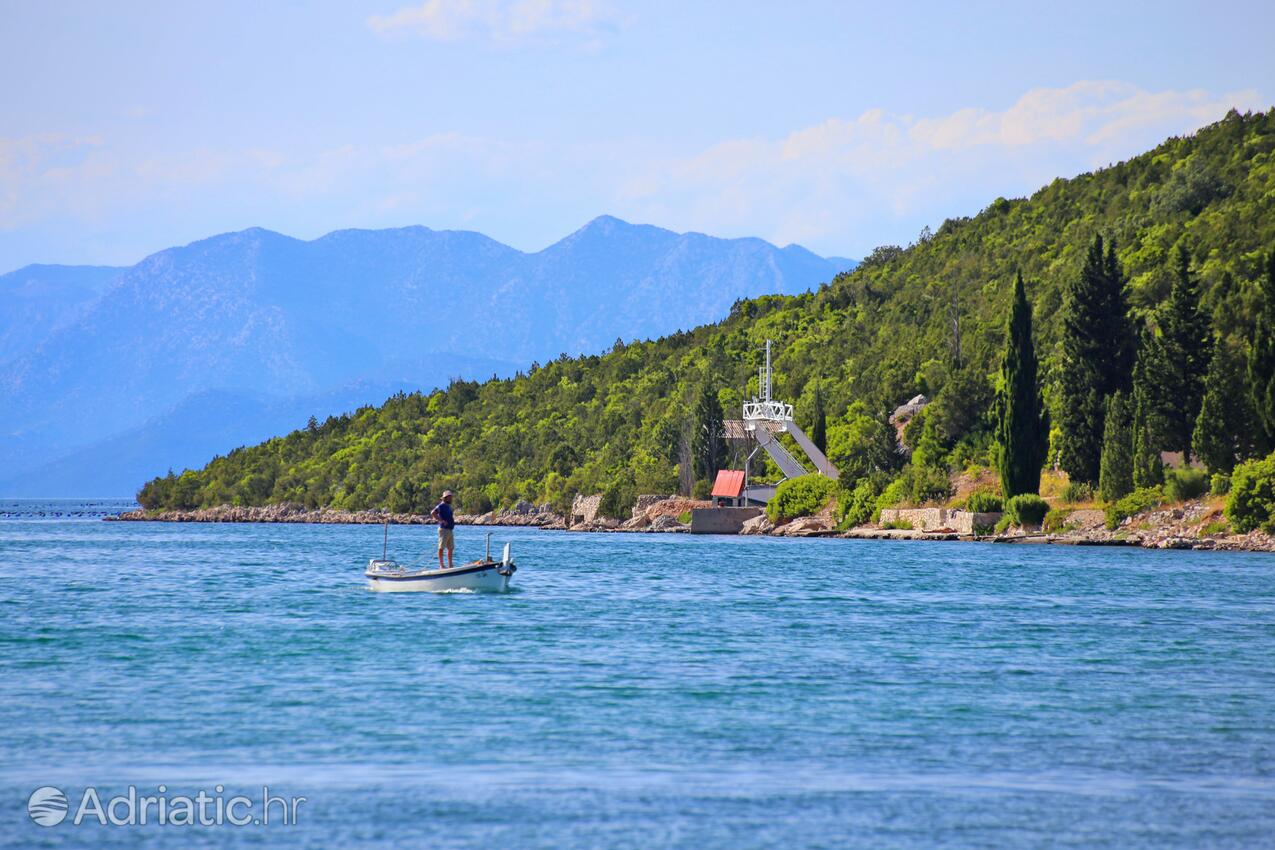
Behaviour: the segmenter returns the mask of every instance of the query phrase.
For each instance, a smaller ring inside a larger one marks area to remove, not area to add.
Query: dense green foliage
[[[1004,512],[1003,519],[1008,520],[1009,525],[1020,526],[1032,526],[1041,524],[1049,509],[1048,503],[1037,494],[1020,494],[1007,499],[1004,504]]]
[[[1253,455],[1255,427],[1251,410],[1251,398],[1245,385],[1243,353],[1235,346],[1218,340],[1214,345],[1199,414],[1196,419],[1192,439],[1193,450],[1212,472],[1229,473],[1239,458]]]
[[[878,472],[861,477],[848,492],[843,490],[840,497],[840,508],[839,527],[850,528],[875,522],[879,515],[880,508],[878,501],[889,481],[888,476],[883,473]]]
[[[1265,274],[1262,279],[1261,292],[1248,359],[1248,382],[1250,387],[1252,408],[1258,428],[1257,441],[1262,450],[1275,450],[1275,250],[1267,255]]]
[[[457,510],[470,514],[523,499],[566,507],[575,493],[611,493],[619,511],[638,494],[703,489],[714,466],[743,462],[736,449],[713,444],[716,417],[737,418],[742,399],[757,392],[755,371],[765,339],[776,341],[776,396],[796,402],[798,422],[810,434],[823,407],[829,455],[845,469],[839,487],[846,502],[866,475],[896,477],[876,499],[930,500],[950,493],[940,482],[951,470],[993,463],[993,380],[1001,361],[1016,268],[1032,283],[1033,335],[1047,404],[1055,422],[1063,422],[1080,390],[1099,399],[1091,420],[1100,422],[1102,392],[1072,384],[1071,369],[1085,369],[1064,330],[1070,288],[1092,265],[1108,280],[1119,278],[1131,323],[1161,333],[1160,310],[1175,281],[1173,259],[1180,244],[1196,259],[1191,275],[1215,335],[1247,351],[1263,304],[1258,281],[1268,274],[1266,254],[1275,243],[1275,113],[1231,116],[1191,137],[1170,139],[1149,153],[1098,172],[1052,183],[1025,200],[998,199],[973,218],[950,219],[914,246],[876,250],[860,267],[812,293],[792,297],[766,296],[739,302],[722,322],[653,341],[633,341],[602,355],[557,358],[510,379],[454,382],[444,390],[400,396],[215,459],[203,469],[150,481],[138,496],[146,508],[282,502],[353,508],[389,506],[426,511],[445,487],[457,491]],[[888,411],[920,391],[933,400],[921,420],[909,465],[895,452]],[[1069,457],[1065,427],[1059,427],[1050,458]],[[1088,480],[1097,481],[1102,430],[1097,429]],[[1128,353],[1094,349],[1093,356],[1115,362]],[[751,472],[757,481],[774,470],[758,465]],[[1103,235],[1100,264],[1092,246]]]
[[[1037,493],[1039,489],[1041,468],[1048,451],[1049,422],[1037,378],[1038,364],[1032,334],[1031,309],[1027,300],[1020,272],[1016,277],[1008,327],[1005,352],[1000,373],[1000,389],[997,402],[996,438],[998,447],[997,464],[1003,494],[1007,497],[1025,493]]]
[[[1224,512],[1236,530],[1242,533],[1258,528],[1275,534],[1275,452],[1263,459],[1249,461],[1236,466],[1231,478],[1230,491]]]
[[[1114,501],[1134,490],[1133,453],[1134,449],[1133,428],[1133,414],[1130,401],[1124,391],[1117,391],[1108,398],[1105,412],[1104,435],[1101,458],[1099,491],[1103,501]]]
[[[778,486],[775,496],[767,503],[767,517],[776,522],[817,513],[827,504],[833,492],[834,485],[830,479],[816,474],[810,474],[785,480]]]
[[[885,487],[877,501],[877,509],[902,505],[921,505],[933,502],[942,502],[948,499],[953,491],[947,471],[928,466],[907,465],[898,476]]]
[[[845,414],[828,429],[826,454],[847,481],[855,481],[874,472],[889,472],[895,469],[899,462],[895,431],[882,416],[871,416],[866,405],[861,400],[851,404]]]

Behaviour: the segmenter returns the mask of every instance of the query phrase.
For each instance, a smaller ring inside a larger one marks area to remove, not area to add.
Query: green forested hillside
[[[703,480],[723,458],[703,427],[722,415],[734,417],[745,394],[753,392],[764,339],[776,341],[776,396],[797,403],[799,422],[817,434],[825,417],[829,455],[844,468],[847,490],[864,474],[897,475],[899,461],[882,455],[887,411],[920,391],[936,401],[908,437],[915,466],[936,469],[991,463],[993,400],[1016,271],[1025,279],[1046,402],[1057,410],[1062,363],[1060,335],[1068,283],[1076,279],[1095,235],[1115,243],[1134,323],[1154,336],[1173,285],[1179,247],[1186,247],[1201,303],[1221,341],[1241,351],[1252,336],[1266,254],[1275,244],[1275,110],[1255,115],[1233,114],[1190,137],[1171,139],[1146,154],[1097,172],[1055,181],[1026,200],[997,199],[974,217],[948,220],[907,247],[879,247],[859,268],[804,296],[766,297],[738,303],[722,322],[655,341],[617,343],[611,353],[536,365],[515,379],[453,383],[447,390],[394,397],[378,408],[365,408],[213,460],[206,468],[148,482],[138,497],[145,507],[186,507],[292,501],[312,505],[427,510],[444,487],[456,490],[461,511],[474,512],[524,499],[565,504],[575,492],[608,492],[607,506],[618,513],[639,492],[671,492],[693,479]]]

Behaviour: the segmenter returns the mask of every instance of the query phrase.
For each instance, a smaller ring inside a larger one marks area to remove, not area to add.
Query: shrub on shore
[[[1091,486],[1085,482],[1068,482],[1061,495],[1063,501],[1073,504],[1077,503],[1090,502],[1093,498],[1093,491]]]
[[[1042,523],[1048,510],[1048,503],[1037,494],[1021,494],[1008,499],[1004,504],[1004,518],[1009,520],[1009,525],[1021,526],[1038,525]]]
[[[993,513],[1002,511],[1004,503],[1000,495],[987,490],[977,490],[969,494],[964,503],[964,510],[975,513]]]
[[[1238,532],[1245,533],[1258,528],[1275,534],[1275,452],[1262,459],[1236,465],[1231,477],[1231,488],[1224,511],[1226,517]]]
[[[1045,532],[1052,533],[1056,533],[1063,530],[1066,524],[1066,520],[1070,516],[1071,510],[1066,508],[1056,508],[1051,510],[1046,514],[1042,524],[1042,528]]]
[[[1105,510],[1105,524],[1107,529],[1112,530],[1116,529],[1123,520],[1146,509],[1160,505],[1166,500],[1163,488],[1159,486],[1135,489],[1135,491],[1108,505]]]
[[[816,474],[809,474],[786,480],[780,484],[775,495],[767,505],[767,516],[773,522],[816,514],[826,505],[833,491],[834,482],[824,476]]]
[[[1202,470],[1188,468],[1168,470],[1164,487],[1165,495],[1170,502],[1179,502],[1197,498],[1208,491],[1210,482],[1207,473]]]

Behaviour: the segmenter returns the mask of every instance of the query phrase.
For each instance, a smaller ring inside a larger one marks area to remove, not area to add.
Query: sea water
[[[3,503],[0,516],[0,844],[18,847],[172,847],[236,846],[512,848],[1009,847],[1258,847],[1275,843],[1275,555],[1075,547],[570,533],[495,528],[493,548],[511,541],[519,567],[510,595],[371,594],[361,578],[367,559],[382,554],[380,526],[112,523],[99,519],[113,505]],[[248,797],[259,817],[263,790],[296,804],[295,821],[212,825],[138,823],[126,800],[134,795]],[[391,557],[432,559],[431,527],[391,527]],[[40,827],[27,812],[31,793],[45,786],[64,792],[69,810],[58,825]],[[481,556],[486,529],[457,528],[458,557]],[[115,797],[118,826],[89,812],[73,823],[90,789],[103,806]]]

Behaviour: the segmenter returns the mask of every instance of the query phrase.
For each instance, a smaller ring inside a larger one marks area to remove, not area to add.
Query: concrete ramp
[[[764,427],[758,427],[753,431],[758,442],[779,467],[785,476],[790,478],[808,474],[808,470],[779,442],[775,435]]]
[[[787,430],[815,465],[818,472],[831,480],[837,480],[839,476],[839,471],[794,422],[788,422]]]

